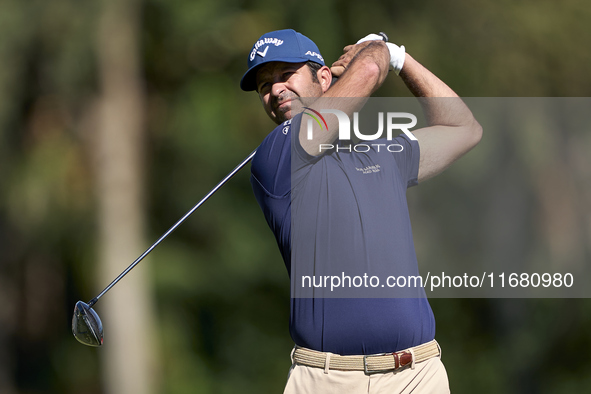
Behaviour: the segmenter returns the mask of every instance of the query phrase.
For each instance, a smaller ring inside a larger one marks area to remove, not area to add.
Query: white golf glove
[[[389,42],[385,42],[388,48],[390,53],[390,70],[392,70],[398,75],[403,66],[405,58],[405,46],[398,46]],[[369,35],[359,40],[357,44],[367,41],[378,40],[385,41],[385,37],[377,34],[369,34]]]

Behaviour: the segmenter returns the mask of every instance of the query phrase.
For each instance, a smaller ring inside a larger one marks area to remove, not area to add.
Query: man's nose
[[[274,96],[278,96],[286,90],[285,83],[281,81],[277,81],[273,83],[272,89],[272,93]]]

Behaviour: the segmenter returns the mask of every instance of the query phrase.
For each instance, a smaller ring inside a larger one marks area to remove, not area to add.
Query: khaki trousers
[[[362,371],[351,371],[329,370],[326,374],[324,369],[306,366],[294,363],[290,369],[284,394],[386,394],[403,393],[424,394],[422,393],[445,394],[450,394],[449,384],[445,368],[439,357],[435,357],[417,364],[414,369],[406,368],[396,372],[379,373],[367,375]]]

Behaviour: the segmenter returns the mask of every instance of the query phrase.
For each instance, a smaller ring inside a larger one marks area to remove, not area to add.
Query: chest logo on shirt
[[[380,169],[381,167],[378,163],[377,165],[373,165],[364,167],[365,168],[360,168],[356,167],[356,170],[362,172],[362,174],[368,174],[380,172],[381,171]]]
[[[282,133],[285,135],[287,135],[290,129],[290,127],[292,119],[290,119],[288,120],[283,123],[284,128],[283,126]]]

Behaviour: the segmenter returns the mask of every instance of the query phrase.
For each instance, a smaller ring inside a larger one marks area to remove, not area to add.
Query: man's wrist
[[[385,41],[389,51],[390,55],[390,70],[395,72],[398,76],[402,68],[406,57],[405,50],[405,46],[398,46],[394,44],[387,41],[387,36],[384,34],[379,35],[377,34],[369,34],[369,35],[359,40],[357,44],[368,41]]]
[[[390,70],[394,71],[398,76],[403,67],[406,55],[404,45],[398,46],[392,43],[387,42],[386,44],[390,53]]]

